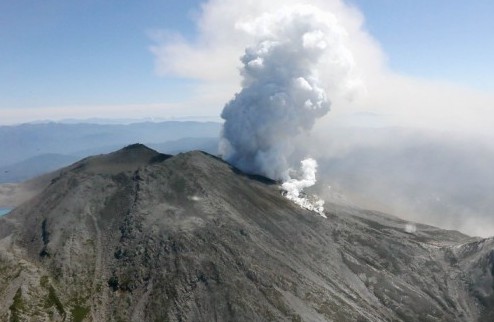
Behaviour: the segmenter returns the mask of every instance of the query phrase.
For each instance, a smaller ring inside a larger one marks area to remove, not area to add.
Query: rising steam
[[[318,70],[323,64],[335,82],[346,83],[349,73],[353,66],[352,56],[343,44],[345,33],[333,15],[312,6],[298,6],[286,7],[275,13],[266,14],[252,21],[236,25],[257,39],[255,44],[247,48],[241,60],[243,64],[241,71],[243,78],[242,89],[225,107],[221,116],[225,121],[222,134],[221,152],[226,160],[247,172],[260,174],[286,183],[282,186],[288,191],[287,197],[302,205],[301,190],[315,183],[315,172],[317,165],[316,160],[309,159],[302,162],[302,180],[291,179],[289,173],[289,158],[295,151],[294,138],[302,133],[310,131],[316,120],[329,112],[331,104],[319,78]]]
[[[319,213],[321,216],[326,217],[324,214],[324,201],[319,199],[315,197],[309,198],[305,196],[301,196],[303,189],[313,186],[316,182],[317,162],[313,159],[309,158],[301,161],[301,170],[302,174],[300,179],[290,179],[286,181],[282,184],[282,188],[286,191],[286,197],[302,207]]]

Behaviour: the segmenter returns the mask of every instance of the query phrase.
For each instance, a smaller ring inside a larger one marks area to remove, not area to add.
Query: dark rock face
[[[133,145],[114,153],[85,159],[63,170],[43,192],[0,220],[0,321],[238,321],[491,321],[494,313],[493,241],[470,238],[457,232],[419,225],[414,233],[407,233],[403,220],[381,214],[335,205],[326,205],[328,220],[300,208],[284,198],[275,182],[245,175],[219,159],[201,152],[190,152],[172,157],[160,154],[141,145]]]

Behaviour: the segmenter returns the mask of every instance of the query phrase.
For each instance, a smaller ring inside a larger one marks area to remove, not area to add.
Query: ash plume
[[[284,182],[282,188],[287,191],[286,197],[302,207],[315,211],[323,215],[323,201],[316,198],[309,198],[302,195],[302,190],[315,184],[317,163],[314,159],[303,160],[300,179],[290,178],[290,157],[297,149],[293,142],[298,135],[309,132],[317,120],[329,112],[331,103],[319,77],[318,69],[329,71],[335,83],[347,83],[353,64],[353,57],[342,43],[346,33],[332,14],[308,5],[299,5],[284,8],[273,14],[266,14],[250,22],[238,24],[238,27],[257,37],[257,42],[246,49],[241,59],[243,65],[241,72],[243,78],[241,91],[225,106],[221,116],[225,121],[223,128],[220,150],[224,158],[244,171],[263,175]]]
[[[236,25],[254,36],[257,40],[254,45],[247,48],[241,59],[243,65],[241,72],[243,78],[241,91],[225,106],[221,116],[225,120],[220,151],[225,159],[246,172],[260,174],[278,180],[289,181],[290,156],[297,150],[293,139],[302,133],[309,132],[317,120],[329,112],[331,103],[318,75],[318,68],[324,63],[324,70],[330,70],[335,82],[347,82],[348,75],[353,66],[353,58],[342,42],[346,33],[332,14],[308,5],[299,5],[284,8],[275,13],[265,14],[252,21]]]

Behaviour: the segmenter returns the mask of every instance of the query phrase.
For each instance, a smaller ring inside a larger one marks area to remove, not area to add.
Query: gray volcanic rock
[[[278,185],[269,179],[246,175],[217,158],[202,152],[189,152],[172,157],[158,153],[142,145],[134,145],[110,154],[88,158],[60,171],[42,192],[0,219],[0,321],[342,321],[492,321],[494,309],[493,273],[494,269],[493,241],[467,237],[459,233],[418,224],[410,229],[407,222],[379,213],[330,204],[326,206],[327,219],[299,207],[283,197]]]

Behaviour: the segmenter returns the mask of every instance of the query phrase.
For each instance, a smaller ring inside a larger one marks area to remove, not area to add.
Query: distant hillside
[[[0,167],[0,183],[15,183],[24,181],[45,173],[53,171],[57,169],[68,165],[78,160],[78,156],[73,156],[51,153],[49,154],[42,154],[14,164],[9,166]]]
[[[7,183],[17,183],[34,178],[38,176],[58,169],[69,165],[80,159],[90,155],[107,153],[113,150],[122,148],[121,144],[114,146],[108,146],[95,148],[77,152],[72,155],[54,154],[56,153],[38,155],[17,163],[0,168],[0,184]],[[149,146],[163,153],[174,154],[194,150],[201,150],[216,155],[218,152],[218,138],[184,138],[174,141],[159,143],[149,144]]]
[[[213,122],[188,122],[166,122],[156,123],[150,122],[129,124],[125,125],[80,124],[47,123],[41,124],[26,124],[14,126],[0,126],[0,152],[0,168],[18,163],[34,157],[46,154],[56,154],[81,156],[80,152],[86,150],[93,150],[104,147],[112,147],[107,152],[134,142],[141,142],[145,143],[174,141],[184,138],[195,138],[218,137],[222,124]]]
[[[195,150],[200,150],[214,155],[218,154],[219,137],[209,138],[184,138],[174,141],[169,141],[164,143],[154,144],[149,144],[150,147],[160,152],[170,154],[175,154]]]
[[[14,183],[23,181],[68,165],[80,159],[90,155],[106,153],[119,149],[131,143],[138,142],[146,143],[161,152],[173,154],[191,150],[199,149],[213,154],[217,154],[218,140],[221,124],[212,122],[171,122],[153,123],[149,122],[124,125],[79,124],[61,124],[57,123],[35,124],[27,124],[16,126],[0,126],[0,151],[4,151],[0,156],[0,183]]]

